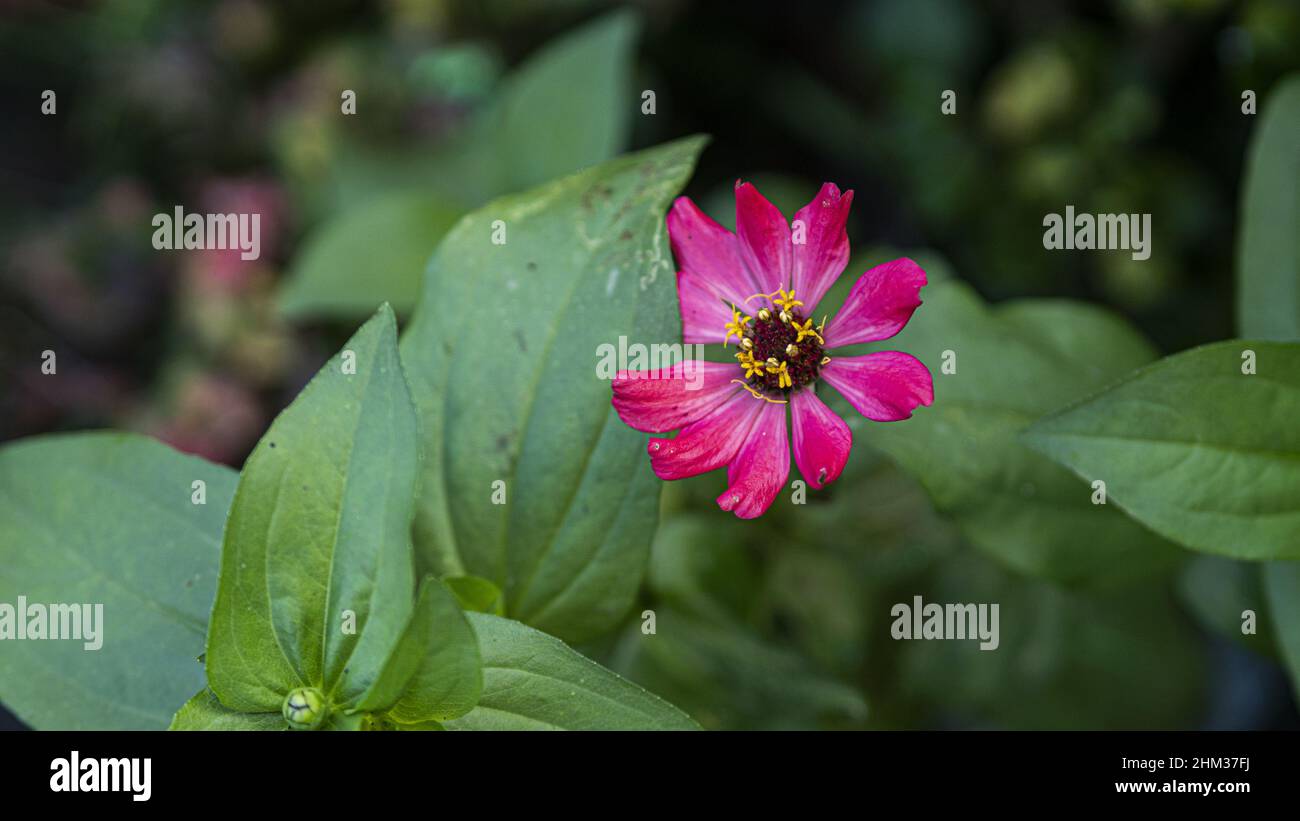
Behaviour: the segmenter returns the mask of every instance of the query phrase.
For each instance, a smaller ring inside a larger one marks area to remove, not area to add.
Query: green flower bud
[[[281,710],[291,729],[310,730],[318,729],[324,723],[329,711],[323,695],[317,688],[299,688],[290,692],[285,699]]]

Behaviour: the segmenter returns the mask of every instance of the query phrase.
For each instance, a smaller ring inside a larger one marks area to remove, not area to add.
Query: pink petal
[[[701,211],[688,197],[678,197],[666,218],[671,246],[680,271],[688,273],[700,291],[711,294],[721,303],[743,306],[745,299],[758,291],[757,283],[750,275],[742,260],[740,245],[736,236]]]
[[[925,273],[912,259],[902,258],[876,266],[863,273],[852,288],[843,306],[827,326],[825,334],[826,347],[830,348],[886,339],[895,335],[907,324],[916,308],[921,304],[919,291],[927,282]]]
[[[931,405],[933,401],[933,385],[931,373],[923,363],[909,354],[893,351],[887,351],[852,357],[832,357],[831,362],[822,368],[821,376],[839,392],[863,415],[875,421],[897,421],[909,418],[918,405]]]
[[[734,364],[691,360],[660,371],[619,371],[612,383],[613,389],[612,404],[623,421],[635,430],[660,433],[678,429],[704,417],[715,407],[741,388],[732,382],[739,373]]]
[[[746,393],[740,392],[713,409],[703,418],[685,427],[674,439],[650,439],[647,448],[654,472],[661,479],[672,480],[690,477],[719,468],[734,459],[763,403]]]
[[[794,232],[792,283],[797,297],[806,307],[805,314],[811,315],[820,300],[844,270],[850,255],[850,245],[845,227],[853,197],[852,190],[842,193],[835,184],[829,182],[824,184],[816,197],[795,214],[796,227]],[[803,230],[802,243],[797,227],[800,222]]]
[[[736,188],[736,232],[741,256],[757,285],[753,293],[774,292],[779,288],[786,288],[791,280],[792,260],[792,248],[790,228],[781,212],[757,191],[752,184],[738,182]]]
[[[708,287],[700,277],[686,270],[678,271],[678,286],[679,304],[682,321],[683,342],[690,344],[718,344],[723,342],[726,334],[725,326],[732,320],[731,302],[722,301],[717,292]],[[735,302],[736,306],[744,313],[743,302]]]
[[[809,390],[803,390],[794,394],[791,400],[794,457],[800,472],[811,488],[819,489],[833,481],[839,476],[849,456],[852,444],[852,434],[846,423]]]
[[[753,400],[759,403],[761,409],[728,471],[729,488],[716,499],[722,510],[732,511],[740,518],[750,519],[759,516],[769,508],[784,484],[789,472],[790,457],[784,405]]]

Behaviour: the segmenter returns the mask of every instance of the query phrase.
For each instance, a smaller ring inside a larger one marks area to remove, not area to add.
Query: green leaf
[[[631,91],[633,52],[640,25],[637,13],[621,9],[599,18],[547,44],[518,67],[463,132],[439,146],[394,147],[345,143],[330,184],[335,210],[344,214],[315,230],[281,297],[281,309],[291,316],[362,316],[386,299],[404,313],[414,304],[426,262],[440,239],[463,212],[504,194],[519,191],[609,160],[626,148],[632,117],[639,113],[640,97]]]
[[[1109,499],[1158,533],[1196,550],[1242,559],[1300,558],[1300,494],[1300,424],[1300,344],[1226,341],[1179,353],[1141,370],[1106,392],[1036,422],[1024,437],[1035,448],[1088,479],[1105,481]],[[1243,374],[1243,351],[1255,351],[1257,373]]]
[[[218,588],[209,631],[206,659],[209,685],[228,708],[249,712],[280,710],[287,692],[298,687],[317,687],[334,708],[350,706],[373,682],[402,633],[412,610],[414,575],[409,532],[418,457],[415,414],[396,349],[396,323],[391,309],[385,305],[322,370],[271,426],[245,464],[226,527]]]
[[[500,588],[491,581],[475,576],[448,576],[441,581],[450,589],[464,610],[487,613],[500,616],[505,616],[504,599]]]
[[[628,156],[522,194],[503,198],[466,217],[445,239],[430,265],[421,302],[403,339],[403,356],[420,409],[424,447],[422,494],[416,520],[416,547],[423,569],[439,576],[472,574],[491,580],[505,592],[508,615],[575,642],[610,629],[628,609],[640,581],[657,518],[660,484],[644,455],[645,436],[623,425],[610,405],[610,385],[596,374],[602,344],[673,343],[681,339],[676,292],[664,221],[667,205],[687,180],[703,141],[694,137]],[[498,219],[506,231],[504,245],[492,242]]]
[[[552,41],[511,72],[491,101],[466,130],[438,152],[424,157],[419,153],[394,160],[390,153],[369,162],[387,167],[397,184],[418,185],[474,207],[503,194],[521,191],[608,160],[626,148],[632,117],[639,114],[640,97],[631,92],[633,48],[640,25],[637,13],[619,9]]]
[[[934,406],[919,409],[911,420],[859,427],[864,441],[883,450],[923,483],[939,509],[952,516],[971,543],[1019,571],[1061,582],[1110,584],[1155,572],[1179,560],[1179,552],[1110,505],[1093,505],[1091,487],[1018,442],[1017,435],[1039,416],[1099,388],[1155,357],[1150,345],[1124,321],[1100,308],[1066,301],[1024,300],[989,309],[965,283],[946,280],[923,289],[923,304],[902,334],[875,347],[908,351],[927,364],[934,376]],[[956,373],[944,373],[945,350],[952,352]]]
[[[400,641],[366,694],[358,702],[356,711],[385,712],[393,721],[410,724],[449,719],[462,715],[474,706],[482,689],[482,674],[478,642],[453,594],[434,577],[425,577],[411,620]]]
[[[1263,582],[1272,619],[1272,627],[1277,640],[1277,648],[1289,674],[1294,691],[1300,699],[1300,563],[1290,561],[1265,563],[1262,568]]]
[[[409,312],[416,302],[421,275],[432,251],[466,210],[429,195],[400,192],[371,201],[326,222],[310,234],[289,273],[287,283],[280,295],[280,310],[288,316],[365,316],[387,300],[400,312]]]
[[[205,688],[185,703],[176,713],[168,729],[175,730],[207,730],[232,731],[284,730],[289,729],[281,712],[248,713],[227,709],[210,689]]]
[[[1269,95],[1249,151],[1240,215],[1237,261],[1238,305],[1238,330],[1243,336],[1283,340],[1300,340],[1300,226],[1300,145],[1294,137],[1300,128],[1300,75],[1293,74],[1282,81]],[[1292,562],[1267,563],[1259,570],[1272,605],[1271,622],[1276,638],[1276,647],[1286,661],[1296,692],[1300,694],[1300,608],[1300,572]]]
[[[683,730],[699,728],[690,718],[672,705],[572,650],[560,640],[511,620],[480,613],[469,613],[468,617],[478,636],[483,657],[484,687],[478,705],[465,716],[446,723],[446,729],[463,730],[487,729],[500,730],[547,729],[593,730]]]
[[[615,156],[626,145],[632,114],[639,112],[640,97],[631,93],[632,50],[640,25],[636,14],[622,9],[604,16],[552,42],[508,78],[503,89],[470,136],[478,156],[491,158],[484,164],[498,175],[491,195],[533,187]]]
[[[1242,336],[1274,340],[1300,340],[1300,139],[1300,75],[1291,75],[1269,93],[1249,150],[1241,208],[1237,262],[1238,286],[1238,327]]]
[[[0,640],[0,701],[36,729],[165,729],[176,706],[204,685],[200,656],[207,617],[215,587],[222,525],[235,488],[236,474],[227,468],[176,452],[153,440],[129,434],[85,433],[35,437],[0,448],[0,602],[16,607],[19,595],[30,603],[103,605],[99,650],[89,650],[78,640]],[[203,482],[204,504],[194,504],[197,481]]]

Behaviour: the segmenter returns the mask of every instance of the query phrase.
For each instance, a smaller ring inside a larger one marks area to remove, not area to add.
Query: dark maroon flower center
[[[741,351],[737,356],[746,374],[746,385],[770,397],[784,399],[818,379],[824,355],[822,340],[816,326],[812,325],[806,317],[796,312],[766,309],[753,316],[741,341]],[[752,364],[746,365],[747,356],[752,358]]]

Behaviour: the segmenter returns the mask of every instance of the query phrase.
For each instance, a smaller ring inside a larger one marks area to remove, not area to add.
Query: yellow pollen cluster
[[[735,335],[740,350],[734,354],[744,373],[745,380],[732,380],[742,385],[754,396],[770,402],[785,403],[774,391],[787,391],[806,384],[816,375],[815,365],[824,366],[830,360],[820,355],[824,341],[822,334],[825,322],[815,327],[811,318],[805,319],[794,310],[804,305],[793,290],[779,288],[776,292],[756,294],[747,298],[746,302],[762,298],[780,313],[763,306],[752,315],[743,314],[735,305],[731,305],[731,320],[725,324],[724,348]],[[804,345],[805,340],[816,340]]]

